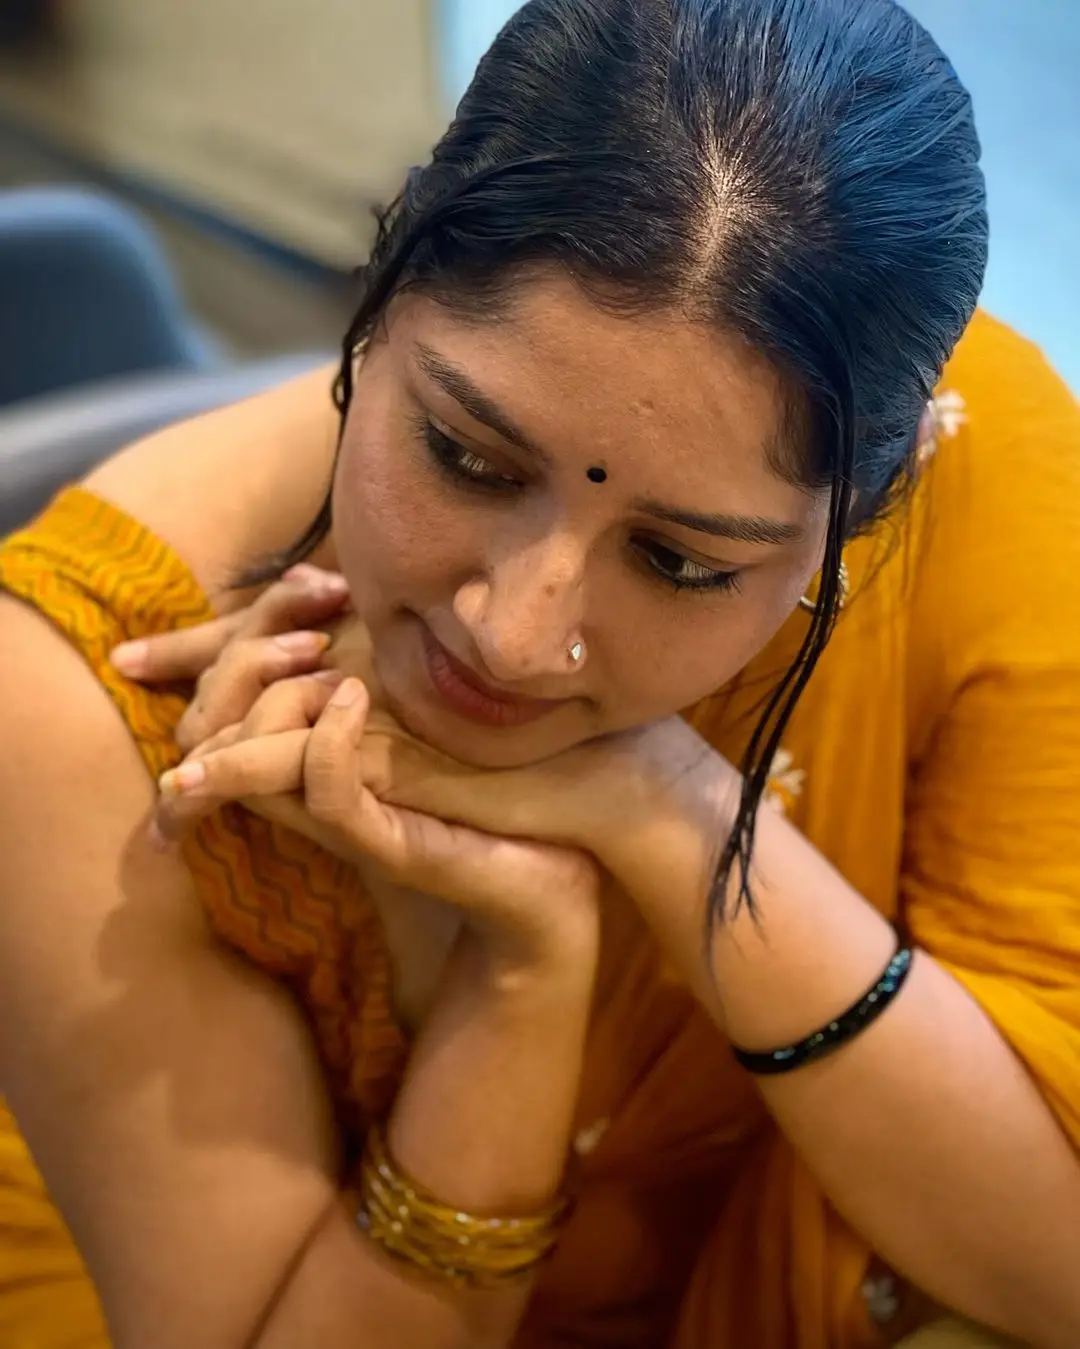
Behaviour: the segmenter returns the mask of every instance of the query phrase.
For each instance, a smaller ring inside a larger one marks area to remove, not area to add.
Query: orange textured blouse
[[[1080,1150],[1080,408],[1035,349],[989,317],[979,314],[959,347],[936,401],[937,426],[911,506],[847,548],[853,594],[774,765],[770,796],[871,903],[899,922],[968,988],[1029,1068],[1065,1130]],[[649,935],[640,927],[605,952],[581,1091],[576,1141],[582,1200],[537,1291],[517,1344],[524,1349],[570,1345],[614,1349],[874,1349],[889,1342],[889,1326],[875,1323],[861,1289],[873,1254],[843,1222],[772,1124],[751,1083],[686,992],[666,978]],[[311,1021],[346,1141],[357,1147],[370,1120],[391,1104],[409,1048],[390,1011],[388,958],[376,914],[350,870],[306,840],[230,807],[203,825],[185,853],[202,902],[219,937],[290,988]],[[177,761],[172,731],[183,705],[176,691],[139,688],[112,671],[107,654],[117,642],[211,617],[208,603],[182,560],[133,520],[79,487],[64,492],[38,521],[0,545],[0,585],[37,607],[64,631],[114,698],[153,775]],[[85,1271],[9,1117],[0,1112],[0,1344],[38,1349],[104,1349],[108,1342]],[[714,745],[737,761],[769,678],[794,654],[807,620],[797,613],[743,676],[689,714]]]

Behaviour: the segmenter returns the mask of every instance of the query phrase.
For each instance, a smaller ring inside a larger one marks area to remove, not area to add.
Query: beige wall
[[[84,150],[158,179],[235,214],[257,228],[335,264],[353,264],[368,235],[368,205],[394,192],[404,167],[423,158],[448,117],[438,95],[433,59],[432,0],[68,0],[70,31],[64,54],[0,64],[0,104],[30,118]]]

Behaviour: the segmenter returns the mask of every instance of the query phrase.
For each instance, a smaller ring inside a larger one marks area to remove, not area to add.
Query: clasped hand
[[[598,897],[608,875],[638,903],[666,946],[700,953],[709,865],[738,788],[732,770],[680,718],[594,742],[519,770],[478,770],[460,764],[413,737],[382,707],[363,626],[347,615],[347,591],[340,577],[303,566],[269,589],[248,609],[194,629],[163,635],[141,645],[137,660],[114,657],[122,672],[145,681],[195,679],[195,696],[176,732],[185,760],[163,778],[155,827],[166,840],[177,840],[200,819],[229,800],[304,834],[361,870],[454,904],[469,922],[528,962],[545,961],[597,939]]]

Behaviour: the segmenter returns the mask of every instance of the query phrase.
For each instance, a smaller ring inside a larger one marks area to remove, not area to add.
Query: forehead
[[[780,510],[785,495],[799,491],[781,479],[773,466],[774,451],[785,433],[785,405],[781,382],[766,359],[739,340],[673,313],[621,314],[599,306],[566,276],[554,275],[524,282],[493,318],[465,317],[421,294],[405,295],[391,321],[391,333],[397,328],[406,351],[422,343],[459,368],[552,456],[603,457],[613,469],[636,473],[646,469],[654,484],[659,470],[691,492],[710,484],[711,505],[717,493],[727,493],[725,508],[736,508],[745,494],[747,508],[761,509],[760,492],[768,491]]]

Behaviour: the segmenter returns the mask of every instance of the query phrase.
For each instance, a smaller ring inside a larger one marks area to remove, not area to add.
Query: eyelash
[[[417,419],[417,428],[436,466],[457,488],[506,495],[519,491],[525,485],[516,479],[500,473],[481,456],[452,439],[424,416]],[[655,541],[635,541],[634,552],[655,577],[679,593],[735,593],[741,588],[741,576],[738,571],[722,571],[694,561]],[[660,565],[660,558],[669,558],[674,565],[667,567]]]
[[[421,417],[416,424],[437,467],[446,474],[455,485],[507,494],[518,490],[523,484],[508,475],[500,474],[487,460],[457,442],[440,430],[426,418]]]
[[[709,567],[694,561],[661,544],[651,541],[647,544],[640,542],[634,543],[634,549],[657,578],[679,593],[737,593],[741,587],[741,574],[737,571],[725,571]],[[682,570],[682,575],[676,575],[675,570],[659,566],[658,555],[662,555],[673,560],[675,567]]]

